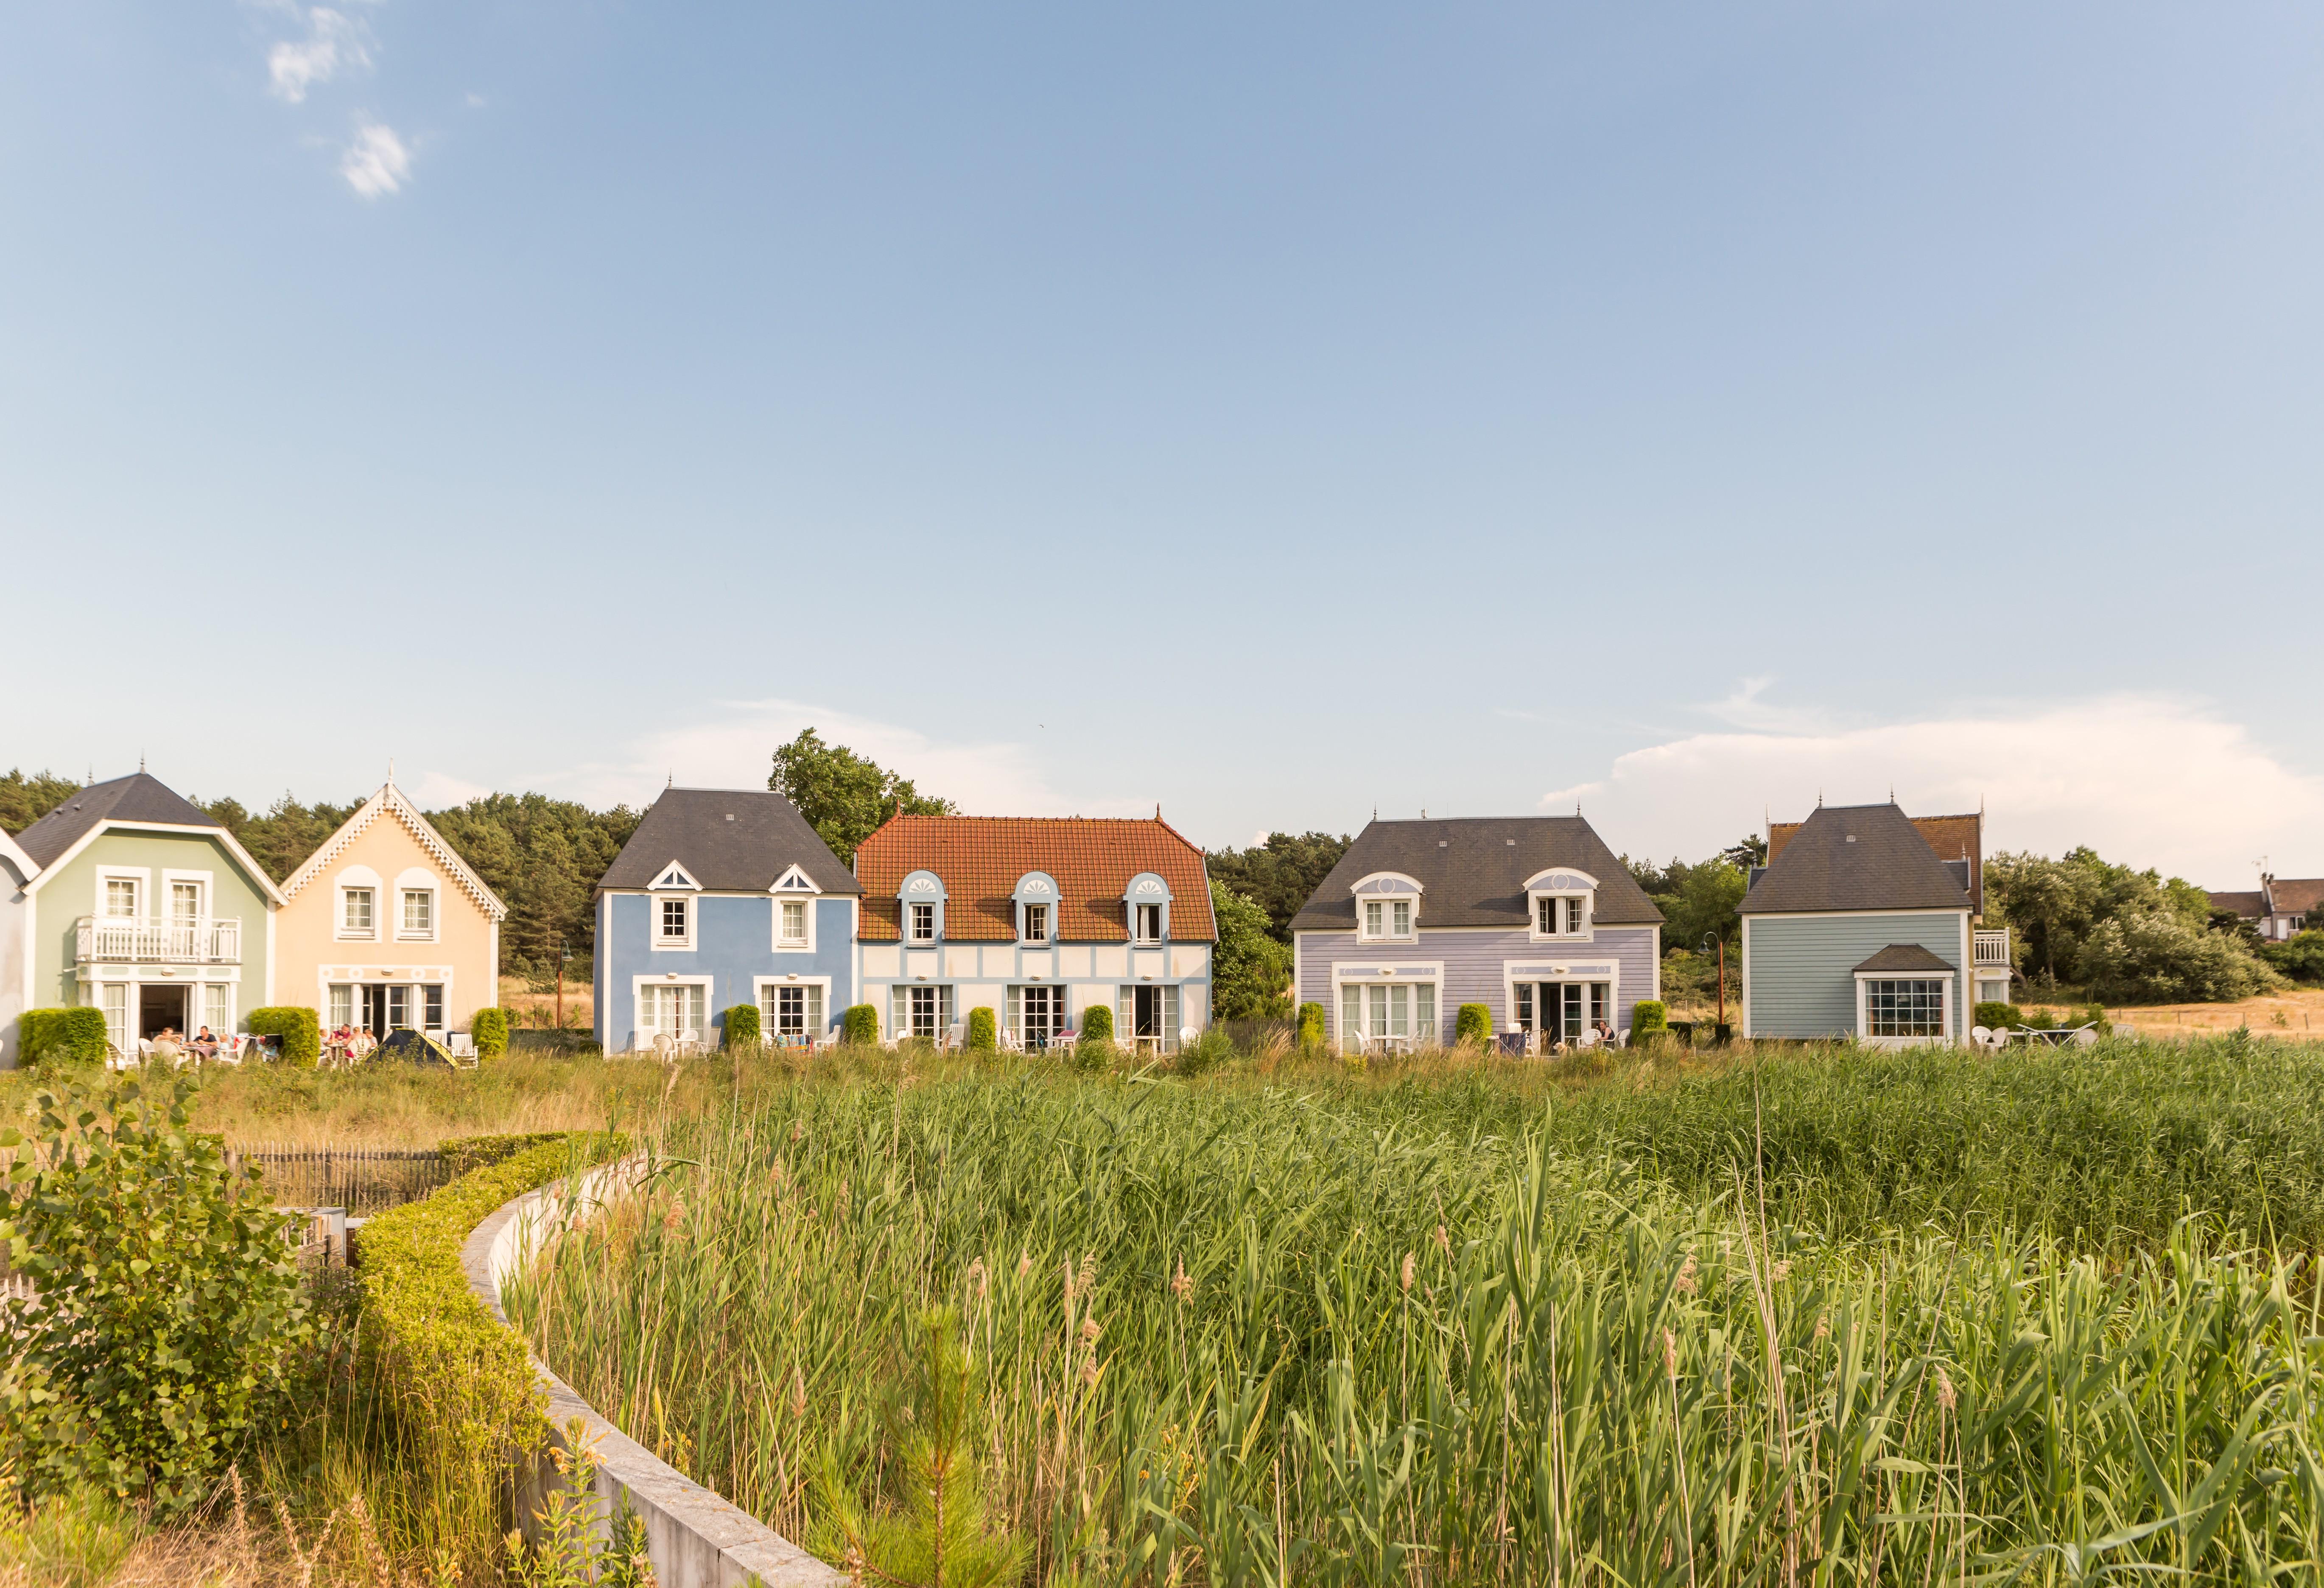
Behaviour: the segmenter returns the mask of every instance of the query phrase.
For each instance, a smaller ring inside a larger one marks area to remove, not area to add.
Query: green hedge
[[[2024,1023],[2018,1006],[2006,1002],[1987,1001],[1977,1002],[1973,1007],[1972,1024],[1984,1026],[1991,1029],[2006,1029]]]
[[[508,1046],[510,1027],[507,1011],[498,1006],[486,1006],[477,1010],[472,1017],[470,1031],[472,1040],[480,1059],[498,1057],[504,1053]]]
[[[420,1481],[410,1487],[416,1522],[424,1535],[486,1558],[501,1530],[503,1498],[510,1467],[538,1446],[548,1429],[541,1397],[522,1337],[493,1318],[469,1288],[459,1260],[467,1236],[488,1214],[516,1197],[626,1149],[625,1138],[607,1133],[556,1137],[464,1175],[427,1198],[369,1219],[358,1241],[366,1316],[396,1412],[398,1446]]]
[[[1320,1048],[1326,1043],[1326,1014],[1323,1004],[1308,1001],[1299,1005],[1296,1014],[1297,1042],[1304,1048]]]
[[[842,1039],[844,1043],[862,1045],[876,1045],[879,1040],[879,1019],[876,1008],[869,1003],[861,1003],[845,1009],[842,1017]]]
[[[1105,1002],[1092,1003],[1084,1011],[1080,1039],[1084,1043],[1111,1043],[1114,1037],[1114,1020],[1112,1008]]]
[[[280,1037],[282,1059],[288,1064],[310,1068],[318,1064],[321,1048],[319,1021],[316,1009],[298,1006],[270,1006],[249,1011],[248,1028],[254,1035]]]
[[[1491,1038],[1493,1023],[1489,1006],[1483,1003],[1471,1002],[1460,1005],[1457,1012],[1454,1034],[1456,1043],[1475,1042],[1480,1044],[1489,1043]]]
[[[1635,1006],[1631,1031],[1634,1039],[1668,1031],[1667,1007],[1665,1002],[1658,1000],[1642,1000]]]
[[[761,1039],[761,1011],[753,1004],[744,1003],[731,1007],[724,1012],[724,1046],[729,1049],[757,1047]]]
[[[997,1052],[997,1019],[994,1010],[988,1006],[975,1006],[968,1012],[965,1043],[966,1050],[982,1053]]]
[[[107,1037],[102,1011],[91,1005],[27,1010],[20,1017],[19,1064],[30,1065],[49,1061],[73,1063],[102,1063],[106,1057]]]
[[[569,1139],[569,1131],[543,1131],[443,1139],[437,1145],[437,1149],[450,1164],[454,1177],[501,1163],[521,1152]]]

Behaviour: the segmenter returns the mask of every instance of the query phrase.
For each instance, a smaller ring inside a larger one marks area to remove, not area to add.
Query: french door
[[[1516,1021],[1521,1030],[1538,1030],[1559,1040],[1574,1041],[1596,1022],[1610,1019],[1610,983],[1519,983],[1516,984]]]

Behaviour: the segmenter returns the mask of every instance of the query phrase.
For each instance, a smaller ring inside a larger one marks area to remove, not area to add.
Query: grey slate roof
[[[1973,907],[1963,883],[1894,804],[1821,808],[1815,810],[1749,890],[1738,909],[1745,914],[1779,914],[1850,910],[1909,909],[1967,910]]]
[[[2211,909],[2218,910],[2230,910],[2244,920],[2257,922],[2266,913],[2264,894],[2255,891],[2211,891],[2207,896]]]
[[[642,890],[674,859],[707,891],[765,892],[795,863],[825,895],[860,895],[862,887],[788,799],[770,790],[667,789],[649,808],[626,845],[599,882],[597,890]]]
[[[18,835],[16,843],[44,870],[93,828],[106,820],[222,828],[223,825],[143,771],[135,774],[88,786]]]
[[[1625,865],[1580,817],[1371,821],[1290,923],[1292,930],[1353,930],[1357,918],[1351,885],[1375,872],[1398,872],[1423,884],[1418,922],[1424,929],[1457,927],[1526,928],[1530,919],[1525,882],[1545,870],[1563,866],[1582,871],[1599,881],[1592,919],[1600,925],[1654,925],[1664,919]]]
[[[1924,946],[1918,945],[1889,945],[1853,968],[1856,973],[1906,974],[1930,972],[1952,973],[1955,967]]]

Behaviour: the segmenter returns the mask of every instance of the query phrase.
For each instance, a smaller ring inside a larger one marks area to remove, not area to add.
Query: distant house
[[[1490,1008],[1496,1032],[1538,1030],[1572,1039],[1598,1020],[1625,1029],[1639,1000],[1659,997],[1661,912],[1585,819],[1576,817],[1371,821],[1292,921],[1297,997],[1323,1006],[1332,1039],[1344,1051],[1445,1042],[1459,1004],[1476,1002]]]
[[[167,1027],[184,1033],[206,1025],[220,1035],[246,1029],[247,1011],[273,1002],[275,914],[285,900],[265,872],[221,824],[143,771],[84,788],[17,836],[17,845],[39,870],[24,885],[24,948],[19,960],[22,1007],[89,1005],[103,1009],[110,1041],[125,1053]]]
[[[14,1068],[19,1061],[20,1018],[27,1005],[28,984],[20,968],[27,963],[32,906],[27,886],[40,869],[13,838],[0,831],[0,1068]]]
[[[1038,1050],[1079,1030],[1093,1004],[1111,1010],[1117,1040],[1173,1052],[1185,1033],[1209,1026],[1214,922],[1203,852],[1161,820],[899,816],[868,837],[855,857],[864,903],[857,955],[865,1000],[878,1009],[887,1036],[950,1040],[960,1034],[970,1009],[987,1005],[1014,1046]]]
[[[1895,804],[1820,808],[1803,823],[1788,826],[1784,844],[1754,876],[1741,906],[1743,1034],[1748,1037],[1812,1039],[1851,1037],[1881,1045],[1960,1040],[1970,1023],[1966,1003],[1978,966],[1972,891],[1978,871],[1971,856],[1943,859]]]
[[[757,1006],[765,1039],[824,1039],[855,996],[853,946],[860,887],[789,799],[768,790],[669,789],[655,800],[597,887],[594,1002],[595,1036],[609,1052],[652,1047],[657,1037],[716,1041],[725,1009],[742,1003]]]
[[[440,1041],[451,1031],[467,1032],[475,1010],[498,1003],[499,930],[506,908],[391,780],[375,792],[282,884],[286,903],[277,920],[276,978],[286,1002],[317,1008],[327,1028],[359,1025],[382,1039],[397,1028],[420,1030]]]
[[[1974,1002],[2009,1002],[2014,974],[2007,928],[1985,928],[1982,845],[1984,812],[1971,813],[1907,817],[1912,826],[1941,861],[1963,864],[1973,909]],[[1767,826],[1768,863],[1773,864],[1804,823],[1771,821]]]
[[[2324,879],[2281,879],[2264,872],[2258,891],[2208,893],[2210,905],[2215,911],[2230,911],[2255,927],[2263,939],[2280,942],[2310,928],[2312,924],[2324,925]]]

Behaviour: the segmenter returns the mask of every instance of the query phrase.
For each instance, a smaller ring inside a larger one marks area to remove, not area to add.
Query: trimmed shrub
[[[1631,1030],[1633,1039],[1665,1033],[1669,1030],[1666,1004],[1661,1000],[1642,1000],[1635,1006]]]
[[[977,1006],[969,1010],[966,1025],[965,1047],[968,1051],[979,1053],[997,1052],[997,1015],[991,1006]]]
[[[1460,1005],[1456,1016],[1454,1034],[1456,1044],[1474,1043],[1481,1045],[1489,1043],[1492,1036],[1492,1019],[1489,1006],[1483,1003],[1471,1002]]]
[[[1177,1055],[1176,1067],[1179,1074],[1189,1076],[1200,1076],[1219,1068],[1236,1055],[1232,1040],[1222,1031],[1214,1027],[1201,1033],[1192,1040],[1182,1044]]]
[[[1972,1013],[1972,1024],[1984,1026],[1990,1029],[2006,1029],[2024,1023],[2018,1006],[2006,1002],[1987,1001],[1975,1003]]]
[[[102,1010],[90,1006],[73,1006],[25,1011],[20,1018],[20,1062],[27,1064],[53,1063],[102,1063],[106,1056],[107,1038]]]
[[[876,1008],[868,1002],[848,1007],[842,1015],[842,1041],[854,1045],[876,1045],[879,1040],[879,1019]]]
[[[487,1135],[466,1138],[448,1138],[438,1141],[437,1150],[448,1162],[454,1177],[501,1163],[519,1153],[567,1139],[568,1131],[545,1131],[540,1132]]]
[[[461,1177],[426,1198],[369,1219],[360,1238],[365,1317],[376,1324],[375,1346],[397,1424],[392,1436],[412,1472],[425,1478],[410,1487],[415,1523],[425,1537],[466,1542],[476,1565],[485,1565],[499,1537],[507,1472],[519,1457],[536,1450],[549,1429],[540,1394],[522,1337],[493,1318],[468,1288],[459,1258],[467,1235],[485,1216],[521,1195],[625,1150],[625,1138],[610,1133],[556,1138]]]
[[[480,1058],[496,1057],[505,1052],[508,1046],[510,1029],[507,1010],[496,1006],[477,1009],[471,1020],[471,1038]]]
[[[284,1063],[303,1067],[315,1067],[321,1050],[319,1020],[316,1009],[299,1006],[272,1006],[254,1009],[248,1013],[248,1028],[253,1035],[278,1037]]]
[[[1308,1001],[1299,1005],[1296,1017],[1296,1040],[1304,1048],[1320,1048],[1326,1044],[1326,1016],[1323,1004]]]
[[[1114,1037],[1114,1021],[1113,1011],[1110,1005],[1102,1002],[1090,1005],[1084,1011],[1080,1041],[1111,1043]]]
[[[729,1049],[758,1047],[761,1039],[761,1011],[753,1004],[744,1003],[731,1007],[724,1012],[724,1046]]]

